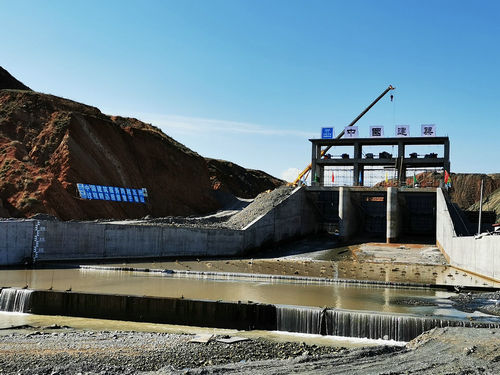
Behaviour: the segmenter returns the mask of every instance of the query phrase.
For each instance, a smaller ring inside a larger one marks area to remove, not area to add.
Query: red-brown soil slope
[[[159,216],[202,214],[218,210],[223,204],[220,194],[214,194],[214,189],[240,197],[253,198],[263,191],[274,188],[284,182],[261,171],[249,170],[232,163],[220,160],[206,159],[169,137],[155,127],[135,119],[104,115],[96,108],[58,97],[34,92],[0,67],[0,217],[28,217],[36,213],[43,213],[55,216],[64,220],[106,218],[120,219],[142,217],[146,215]],[[82,200],[78,196],[76,183],[83,183],[148,189],[148,205],[140,204]]]
[[[496,190],[500,188],[500,174],[474,174],[458,173],[458,174],[451,174],[452,186],[450,193],[452,200],[459,205],[462,209],[466,209],[480,200],[481,180],[484,180],[483,197],[489,196],[491,194]]]
[[[236,164],[227,161],[214,159],[206,158],[210,176],[211,183],[214,190],[218,190],[233,194],[241,198],[253,198],[264,191],[274,189],[284,184],[285,182],[270,175],[260,170],[246,169]]]
[[[496,222],[500,223],[500,188],[488,195],[483,197],[483,203],[481,209],[484,211],[491,211],[495,212],[496,216]],[[479,201],[470,206],[468,210],[473,211],[479,211],[480,206]]]
[[[156,128],[137,120],[103,115],[98,109],[54,96],[28,91],[0,90],[0,215],[25,217],[40,212],[56,216],[62,219],[119,218],[134,218],[150,214],[154,216],[199,214],[215,210],[219,207],[211,192],[211,184],[205,159],[164,134]],[[78,182],[125,187],[147,188],[150,197],[148,205],[138,204],[80,200],[75,186]]]

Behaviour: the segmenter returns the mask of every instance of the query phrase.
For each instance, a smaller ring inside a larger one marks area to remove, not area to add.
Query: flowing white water
[[[29,312],[31,299],[32,290],[19,289],[15,288],[6,288],[1,290],[0,295],[0,311],[19,312]]]
[[[388,314],[330,309],[323,309],[303,307],[277,305],[277,330],[284,331],[350,337],[404,341],[409,341],[424,332],[435,327],[443,327],[450,326],[500,328],[500,323],[481,322],[453,319],[446,319],[435,317],[422,317],[407,315]]]
[[[322,324],[324,325],[325,321],[324,314],[325,310],[320,308],[312,308],[300,306],[295,307],[293,306],[284,306],[276,305],[277,319],[277,329],[280,331],[296,332],[300,333],[317,334],[324,334]]]

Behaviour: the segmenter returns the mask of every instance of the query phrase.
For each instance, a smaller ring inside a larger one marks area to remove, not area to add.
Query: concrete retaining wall
[[[319,228],[319,224],[316,212],[312,203],[308,199],[305,187],[297,187],[287,199],[279,204],[270,211],[250,224],[243,230],[244,234],[244,242],[243,246],[244,250],[260,247],[271,243],[275,243],[316,232]]]
[[[35,259],[39,261],[82,259],[159,257],[170,256],[203,256],[210,255],[219,256],[236,254],[242,250],[241,246],[243,235],[242,231],[186,228],[159,226],[89,223],[63,222],[52,221],[54,222],[43,222],[44,245]]]
[[[492,236],[485,236],[476,240],[473,236],[457,237],[452,220],[448,211],[448,207],[445,198],[441,189],[437,190],[437,220],[436,235],[437,245],[449,261],[451,265],[500,282],[500,236],[496,235]]]
[[[20,265],[27,259],[34,259],[38,261],[48,261],[94,259],[194,256],[225,256],[242,254],[246,251],[266,245],[315,232],[318,227],[313,206],[309,202],[304,188],[297,188],[288,198],[242,230],[199,228],[84,222],[68,222],[33,220],[12,220],[0,222],[0,265]]]
[[[0,223],[0,265],[6,265],[23,264],[27,259],[31,259],[34,237],[34,221],[26,221],[8,220]]]

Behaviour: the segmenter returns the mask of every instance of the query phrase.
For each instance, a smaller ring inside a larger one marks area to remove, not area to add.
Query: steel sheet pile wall
[[[34,291],[31,296],[31,313],[45,315],[59,315],[94,318],[112,319],[134,321],[164,323],[205,327],[227,328],[245,330],[258,329],[271,330],[275,328],[276,314],[274,305],[214,301],[192,300],[169,298],[131,296],[49,291]]]
[[[409,341],[426,331],[436,327],[446,327],[450,326],[494,328],[499,327],[498,323],[482,322],[434,317],[407,315],[337,309],[324,309],[299,306],[276,306],[277,312],[277,329],[283,331],[350,337],[377,339],[389,339],[399,341]]]

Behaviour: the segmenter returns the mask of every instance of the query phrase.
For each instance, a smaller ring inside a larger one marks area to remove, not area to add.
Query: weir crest
[[[460,320],[437,317],[422,317],[409,315],[354,311],[334,309],[325,309],[294,306],[276,305],[277,330],[302,333],[376,339],[389,339],[397,341],[409,341],[424,332],[433,328],[449,327],[463,327],[496,328],[500,327],[499,323]]]

